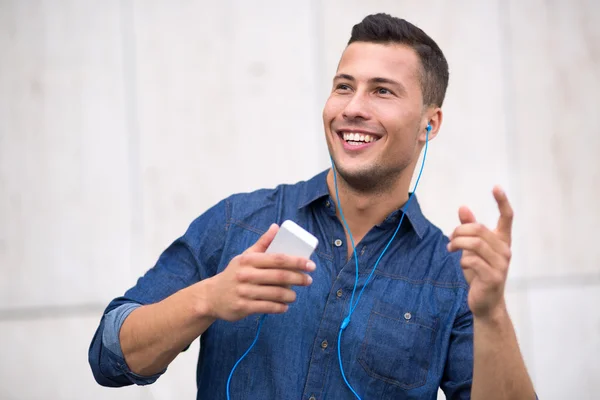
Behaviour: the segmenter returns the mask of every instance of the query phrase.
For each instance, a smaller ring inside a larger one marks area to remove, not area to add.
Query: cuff
[[[108,352],[111,364],[117,367],[123,374],[127,376],[132,383],[139,385],[147,385],[156,381],[166,370],[150,376],[141,376],[131,371],[124,358],[121,347],[119,336],[120,330],[124,321],[129,315],[133,311],[141,306],[139,303],[128,303],[120,306],[109,312],[105,317],[104,328],[102,336],[102,343],[104,347]]]

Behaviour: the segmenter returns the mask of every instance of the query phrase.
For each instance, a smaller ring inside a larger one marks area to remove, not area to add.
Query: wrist
[[[509,320],[509,316],[508,311],[506,305],[503,300],[501,303],[491,309],[486,313],[482,315],[473,315],[474,322],[480,325],[484,325],[492,327],[499,327],[504,325]]]
[[[195,319],[201,320],[202,319],[210,319],[215,320],[217,319],[215,309],[213,302],[214,296],[212,295],[213,291],[212,289],[213,283],[212,279],[208,278],[197,283],[188,288],[190,296],[189,302],[192,306],[192,313]]]

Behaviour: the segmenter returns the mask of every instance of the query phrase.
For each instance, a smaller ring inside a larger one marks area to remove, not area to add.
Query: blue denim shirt
[[[336,216],[336,201],[329,196],[325,171],[307,181],[230,196],[212,207],[191,223],[187,231],[163,252],[156,263],[124,296],[114,299],[107,307],[89,349],[89,361],[96,380],[102,385],[115,386],[153,383],[160,375],[142,377],[131,372],[124,361],[118,338],[119,329],[126,316],[137,306],[157,302],[183,288],[223,271],[231,259],[253,244],[272,224],[291,219],[315,235],[320,241],[312,259],[317,265],[311,287],[296,287],[297,299],[285,314],[269,316],[265,319],[256,345],[236,369],[230,387],[232,399],[346,399],[354,397],[343,381],[338,362],[337,342],[340,326],[348,312],[350,298],[355,281],[355,260],[347,257],[348,250],[343,226]],[[469,399],[473,370],[473,319],[467,304],[468,287],[459,264],[460,253],[449,253],[446,248],[447,237],[423,216],[415,196],[410,203],[400,230],[383,257],[362,296],[341,341],[341,353],[346,377],[362,399],[435,399],[440,386],[449,399]],[[197,371],[198,399],[224,399],[230,370],[256,337],[259,315],[253,315],[236,322],[217,320],[202,336]],[[402,211],[396,211],[370,230],[357,246],[359,265],[358,293],[397,226]]]

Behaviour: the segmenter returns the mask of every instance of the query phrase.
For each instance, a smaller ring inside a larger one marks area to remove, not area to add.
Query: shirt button
[[[321,343],[321,347],[324,349],[326,349],[328,347],[328,343],[327,340],[325,340]]]
[[[329,200],[327,200],[325,204],[327,206],[325,207],[330,207],[331,204]]]
[[[316,400],[315,396],[312,396],[308,399],[311,400]]]
[[[407,321],[411,319],[412,317],[411,313],[407,312],[404,315],[404,317]]]
[[[341,297],[343,293],[341,289],[338,289],[336,293],[337,297],[340,298],[341,298]]]
[[[342,240],[338,239],[337,238],[334,242],[334,244],[336,247],[340,247],[342,244]]]

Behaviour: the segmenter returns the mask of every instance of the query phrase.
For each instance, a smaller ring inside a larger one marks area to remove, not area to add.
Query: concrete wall
[[[0,0],[0,344],[0,399],[195,399],[195,367],[198,343],[174,362],[168,373],[152,386],[109,389],[96,386],[87,364],[87,347],[105,304],[133,284],[165,248],[201,212],[229,193],[304,179],[329,166],[320,112],[330,89],[331,78],[352,26],[368,13],[382,11],[406,18],[423,28],[440,44],[450,62],[451,76],[441,134],[431,145],[419,192],[425,213],[448,233],[457,223],[457,208],[468,203],[480,219],[493,225],[498,214],[490,191],[495,183],[505,186],[516,211],[514,256],[507,288],[510,308],[527,364],[542,399],[594,399],[600,397],[596,384],[600,374],[600,252],[595,232],[600,223],[600,3],[592,0],[385,1],[381,0],[242,1],[56,0]]]

